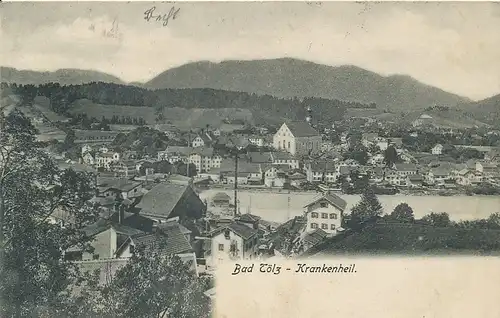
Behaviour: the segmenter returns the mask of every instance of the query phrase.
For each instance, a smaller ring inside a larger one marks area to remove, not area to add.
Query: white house
[[[83,159],[83,163],[90,166],[94,166],[95,164],[95,160],[93,156],[90,152],[86,152],[85,154],[84,152],[82,159]]]
[[[275,149],[287,151],[293,155],[303,155],[319,153],[321,149],[322,139],[320,134],[306,122],[289,122],[287,123],[283,123],[273,137],[273,145]]]
[[[251,136],[249,136],[249,142],[254,145],[258,147],[263,147],[264,145],[264,138],[263,136],[253,135]]]
[[[266,187],[278,187],[282,188],[285,184],[287,180],[287,175],[285,170],[287,170],[288,166],[284,165],[284,166],[273,165],[265,169],[264,176],[264,183]]]
[[[347,204],[345,200],[332,193],[328,193],[304,206],[307,223],[305,230],[307,232],[313,231],[319,228],[330,234],[336,234],[341,229],[343,214]]]
[[[198,147],[193,150],[190,155],[188,161],[196,166],[197,172],[203,172],[208,171],[214,168],[221,168],[222,157],[214,152],[213,148]]]
[[[104,153],[98,153],[95,158],[95,163],[98,168],[102,167],[102,168],[110,170],[110,164],[114,162],[118,162],[120,159],[120,154],[117,152],[106,152]]]
[[[292,154],[285,152],[273,152],[271,153],[272,163],[274,164],[281,165],[286,164],[287,166],[288,164],[291,169],[298,169],[300,164],[299,160],[292,155]]]
[[[84,155],[85,153],[92,152],[93,148],[90,145],[86,144],[82,146],[81,150],[81,154]]]
[[[236,221],[224,226],[217,228],[209,233],[210,241],[210,256],[207,260],[209,266],[217,266],[217,265],[227,261],[242,260],[249,260],[257,258],[259,241],[258,236],[258,230],[250,227],[240,222]]]
[[[434,155],[441,155],[444,147],[440,144],[437,144],[431,149],[431,153]]]

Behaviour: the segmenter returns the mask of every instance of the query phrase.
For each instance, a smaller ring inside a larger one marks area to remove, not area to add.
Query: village
[[[342,197],[343,193],[359,193],[369,185],[379,194],[421,194],[436,193],[448,195],[480,188],[498,190],[500,178],[498,165],[500,153],[495,147],[470,147],[481,159],[469,159],[463,163],[446,161],[446,146],[438,143],[431,147],[428,153],[418,153],[407,150],[400,137],[382,137],[375,133],[362,133],[358,138],[352,133],[342,133],[336,143],[328,139],[335,126],[322,129],[313,123],[313,110],[309,107],[304,121],[285,122],[272,134],[266,127],[254,127],[247,132],[229,133],[207,127],[197,132],[164,132],[171,144],[164,149],[151,155],[128,149],[118,151],[116,140],[120,138],[116,132],[97,130],[76,130],[74,142],[79,152],[78,160],[65,159],[64,154],[52,154],[62,167],[93,173],[98,191],[89,203],[100,210],[100,220],[84,230],[87,234],[94,237],[92,254],[73,249],[66,251],[66,256],[87,269],[101,268],[101,279],[105,280],[123,265],[133,253],[135,246],[154,244],[158,234],[167,237],[165,253],[177,255],[190,265],[197,275],[213,275],[217,265],[230,260],[260,260],[272,257],[297,257],[330,238],[341,235],[345,230],[346,201]],[[316,197],[303,207],[303,215],[291,218],[283,224],[271,222],[239,207],[238,192],[243,189],[248,191],[309,192],[317,193]],[[425,124],[426,116],[422,115],[414,124],[410,137],[414,138],[433,128]],[[72,222],[64,213],[55,212],[51,217],[52,222],[67,226]],[[211,197],[202,199],[200,193],[208,189],[222,189]],[[209,297],[215,297],[214,289],[206,291]],[[140,127],[136,130],[150,131],[155,129]],[[232,197],[222,190],[234,191]],[[366,156],[360,151],[355,149],[366,149]],[[447,130],[443,134],[453,134]]]

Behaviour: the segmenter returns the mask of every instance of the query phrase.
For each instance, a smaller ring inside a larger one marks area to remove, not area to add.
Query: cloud
[[[167,69],[190,61],[209,60],[269,58],[287,56],[301,58],[331,65],[352,64],[384,74],[402,73],[447,90],[474,98],[482,98],[498,93],[500,88],[500,38],[497,31],[500,27],[498,10],[486,5],[454,4],[377,4],[331,3],[320,6],[309,6],[303,3],[249,3],[182,4],[178,19],[171,21],[166,28],[151,20],[148,24],[143,18],[143,12],[149,5],[133,3],[133,5],[111,4],[104,9],[100,6],[92,7],[91,14],[81,15],[82,8],[61,8],[56,15],[42,19],[38,16],[37,24],[32,26],[24,24],[6,18],[7,25],[0,34],[0,56],[4,64],[24,69],[53,69],[71,67],[100,70],[120,77],[127,81],[145,81]],[[158,6],[158,11],[167,13],[170,6]],[[39,7],[33,14],[41,12]]]

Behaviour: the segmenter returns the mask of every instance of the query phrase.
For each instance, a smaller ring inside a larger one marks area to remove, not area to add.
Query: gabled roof
[[[182,146],[168,146],[166,150],[164,151],[168,154],[178,154],[188,156],[193,150],[193,148],[192,147]]]
[[[275,160],[297,160],[292,154],[287,152],[281,151],[276,151],[271,153],[272,158],[273,162]]]
[[[261,220],[261,217],[247,213],[242,215],[239,218],[240,221],[247,222],[257,222]]]
[[[315,245],[319,243],[324,240],[324,238],[328,235],[324,230],[320,229],[315,229],[315,230],[304,235],[303,240],[303,242],[308,244]]]
[[[295,138],[296,137],[306,137],[319,136],[319,133],[306,122],[300,121],[289,121],[291,122],[286,122],[285,124],[289,129]]]
[[[217,228],[208,234],[211,238],[221,233],[226,229],[232,231],[232,232],[246,240],[249,239],[258,233],[258,230],[250,228],[249,226],[239,223],[235,221],[231,223]]]
[[[214,201],[227,201],[231,199],[231,197],[227,194],[223,192],[219,192],[214,195],[212,199]]]
[[[311,202],[305,206],[303,207],[307,207],[312,205],[322,200],[326,200],[339,209],[343,211],[344,211],[347,205],[347,202],[338,196],[332,193],[326,193],[321,197]]]
[[[247,155],[251,163],[268,163],[272,162],[272,157],[270,152],[266,152],[262,153],[258,152],[249,152]]]
[[[136,206],[137,208],[141,209],[141,213],[168,217],[189,187],[189,185],[185,184],[159,183],[161,184],[156,185],[147,193],[143,196],[141,200]]]
[[[396,170],[401,171],[415,171],[418,169],[417,166],[417,165],[409,163],[396,163],[395,166]]]
[[[144,233],[143,231],[120,224],[112,222],[112,221],[101,218],[96,222],[85,227],[83,230],[86,235],[90,237],[94,236],[111,228],[113,228],[117,233],[129,236],[139,235]]]
[[[214,154],[214,149],[210,147],[197,147],[199,148],[194,148],[191,152],[191,154],[195,154],[199,155],[203,157],[212,157]]]

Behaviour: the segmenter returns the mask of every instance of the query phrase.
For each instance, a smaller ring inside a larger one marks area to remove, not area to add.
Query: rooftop
[[[306,122],[302,121],[290,121],[292,122],[287,122],[285,123],[295,138],[296,137],[306,137],[319,136],[319,133]]]
[[[339,209],[343,211],[346,207],[347,206],[347,202],[335,194],[330,192],[331,193],[326,193],[321,196],[305,206],[306,207],[307,207],[317,202],[322,200],[326,200]]]
[[[169,183],[161,183],[156,185],[147,193],[143,196],[141,200],[136,206],[138,208],[142,211],[147,214],[155,215],[164,216],[168,217],[175,207],[186,191],[190,185],[175,184]]]

